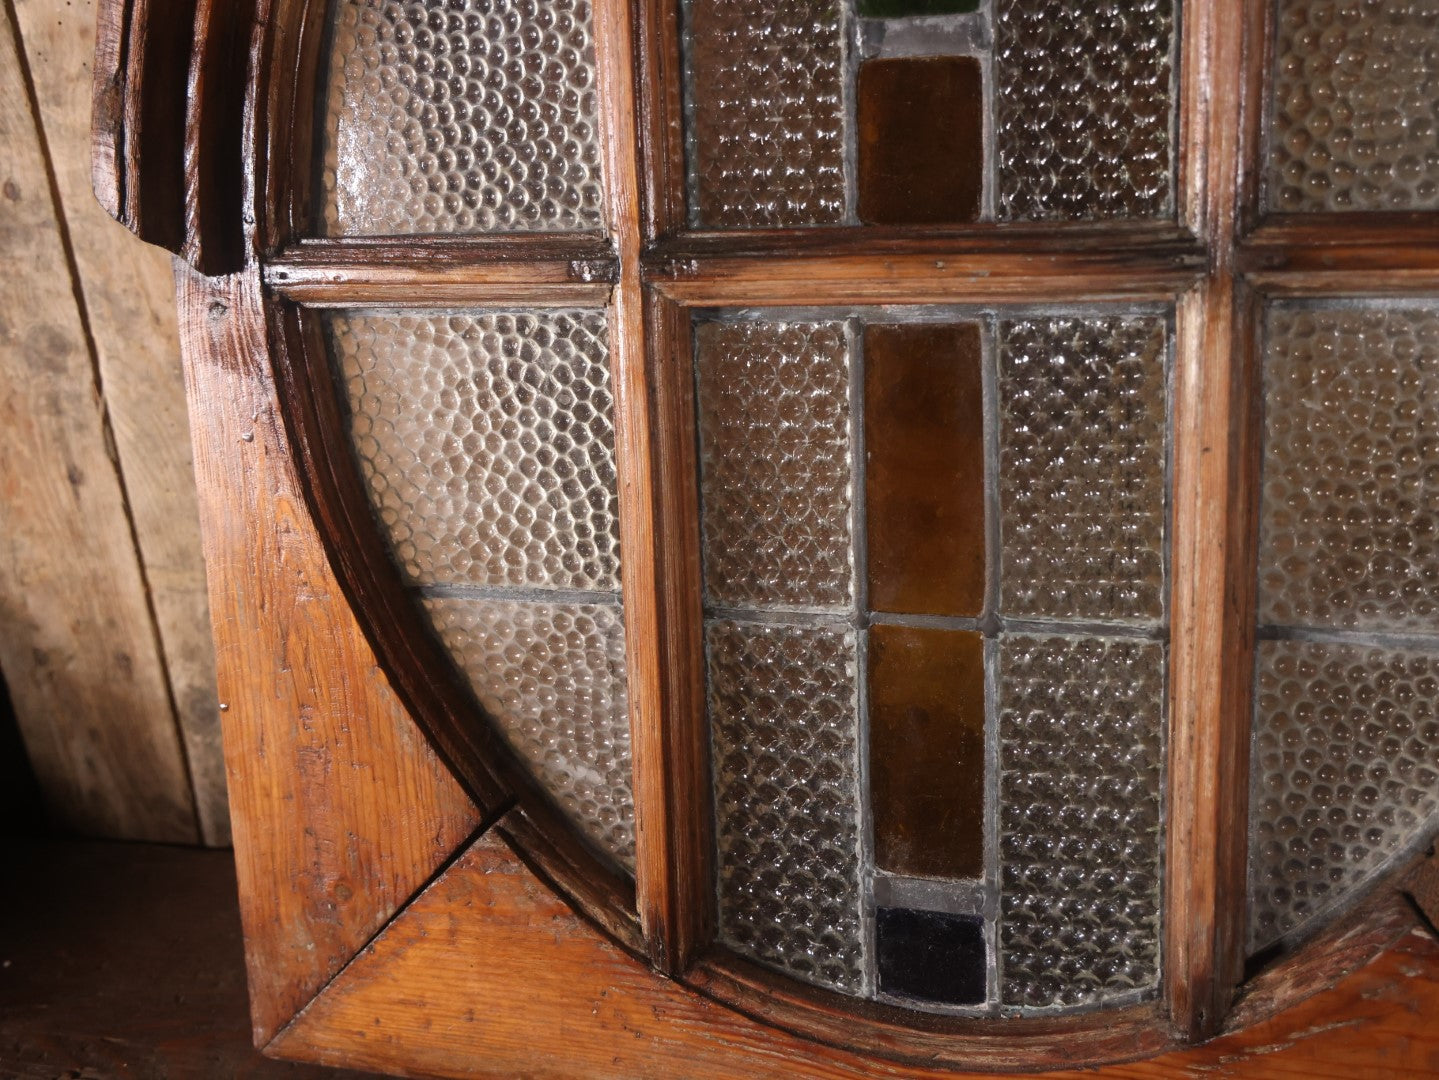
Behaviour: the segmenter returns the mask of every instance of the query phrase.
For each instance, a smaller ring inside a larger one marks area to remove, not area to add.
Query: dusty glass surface
[[[853,487],[850,424],[850,348],[842,322],[701,322],[696,335],[705,596],[712,603],[727,606],[772,606],[829,607],[849,604],[853,595],[854,568],[851,514]]]
[[[1166,489],[1166,327],[1162,317],[1113,317],[1097,318],[1033,318],[1001,321],[998,333],[1001,422],[1000,477],[1002,551],[1002,609],[1006,615],[1069,618],[1154,619],[1163,614]]]
[[[1439,208],[1439,0],[1279,0],[1267,173],[1268,205],[1279,211],[1410,210]]]
[[[448,0],[443,5],[417,0],[336,0],[330,19],[329,70],[321,129],[321,229],[336,236],[574,230],[604,228],[594,51],[589,0]]]
[[[983,919],[974,916],[881,907],[875,912],[876,962],[879,992],[887,996],[956,1005],[972,1005],[984,1002],[987,986],[987,956]]]
[[[692,226],[724,228],[809,225],[842,221],[846,210],[844,0],[687,0],[684,5],[690,212]]]
[[[1174,175],[1172,136],[1174,54],[1176,38],[1174,0],[1101,0],[1077,6],[1053,0],[994,0],[995,120],[998,186],[997,213],[1001,220],[1160,217],[1173,211]]]
[[[1248,944],[1253,953],[1331,910],[1439,828],[1439,642],[1431,653],[1349,644],[1266,640],[1259,645],[1252,766]]]
[[[595,844],[632,870],[634,862],[634,811],[631,784],[631,750],[623,624],[619,604],[560,604],[430,597],[423,602],[438,635],[465,674],[479,702],[543,786]]]
[[[863,989],[863,946],[860,904],[860,814],[856,638],[844,627],[760,624],[718,619],[706,625],[706,642],[717,839],[720,937],[739,951],[810,982],[856,994]]]
[[[606,319],[603,311],[436,312],[347,310],[323,315],[323,324],[361,480],[400,571],[487,714],[543,787],[593,844],[627,868],[634,864],[634,826],[623,624],[620,605],[616,475]]]
[[[433,313],[344,312],[327,317],[328,340],[348,406],[350,433],[374,509],[406,578],[416,584],[457,583],[612,591],[618,589],[618,533],[612,397],[605,316],[601,311]]]
[[[1000,895],[1001,998],[1006,1005],[1034,1007],[1090,1005],[1150,992],[1158,981],[1161,865],[1161,783],[1165,720],[1165,649],[1159,642],[1071,636],[1010,635],[1002,636],[999,649]]]
[[[1263,365],[1265,430],[1260,563],[1260,621],[1265,623],[1354,629],[1434,631],[1439,628],[1439,311],[1432,307],[1335,306],[1275,308],[1268,313]]]

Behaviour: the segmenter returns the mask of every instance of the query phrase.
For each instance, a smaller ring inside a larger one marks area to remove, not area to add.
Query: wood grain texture
[[[127,517],[124,486],[112,454],[113,432],[100,389],[93,345],[73,275],[74,267],[17,38],[8,10],[0,20],[0,144],[6,148],[0,171],[0,246],[7,270],[0,285],[0,426],[5,442],[0,469],[0,658],[31,760],[56,823],[85,834],[194,843],[198,833],[185,761],[140,561]]]
[[[544,889],[502,848],[482,841],[416,900],[267,1050],[276,1056],[429,1077],[585,1077],[786,1078],[935,1077],[954,1075],[944,1070],[863,1057],[809,1042],[724,1009],[693,992],[656,976],[599,938]],[[1409,926],[1394,948],[1286,1013],[1200,1046],[1131,1065],[1044,1074],[1057,1079],[1148,1080],[1163,1077],[1295,1077],[1330,1078],[1428,1076],[1439,1066],[1439,1031],[1430,1022],[1439,1003],[1439,944]]]
[[[177,278],[206,560],[209,571],[242,916],[245,925],[255,1039],[265,1043],[336,973],[477,827],[476,812],[399,704],[365,640],[333,575],[301,492],[269,368],[257,274],[207,280],[181,266]]]
[[[657,381],[646,341],[646,297],[639,266],[642,243],[631,5],[627,0],[599,0],[594,9],[608,212],[620,261],[609,314],[611,360],[615,393],[616,464],[620,499],[620,534],[636,822],[636,906],[652,962],[662,971],[681,971],[705,930],[709,882],[704,806],[709,802],[702,712],[697,708],[698,646],[698,540],[693,521],[693,439],[669,410],[682,402],[663,392],[674,380]],[[673,353],[659,363],[673,367]]]
[[[229,843],[229,825],[204,572],[179,349],[170,258],[161,250],[139,243],[97,204],[90,191],[88,100],[91,89],[89,66],[95,47],[96,2],[80,0],[58,7],[46,0],[16,0],[16,10],[78,275],[78,289],[98,362],[99,376],[134,530],[162,644],[162,654],[182,732],[204,841],[219,846]]]
[[[1224,3],[1208,0],[1186,9],[1181,117],[1184,168],[1181,204],[1186,222],[1208,241],[1208,272],[1203,282],[1181,300],[1176,312],[1176,372],[1174,376],[1170,688],[1165,904],[1164,990],[1172,1024],[1182,1040],[1200,1040],[1217,1031],[1243,973],[1250,699],[1252,684],[1258,466],[1252,300],[1236,278],[1233,262],[1238,196],[1245,25]]]

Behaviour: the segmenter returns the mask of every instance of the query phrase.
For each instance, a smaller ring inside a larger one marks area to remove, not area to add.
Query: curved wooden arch
[[[96,194],[132,230],[255,298],[247,340],[272,386],[283,431],[275,435],[305,502],[307,520],[385,678],[440,760],[524,864],[618,947],[699,995],[781,1032],[853,1053],[934,1069],[1050,1068],[1148,1058],[1218,1031],[1240,982],[1244,837],[1217,817],[1242,768],[1243,746],[1203,752],[1204,738],[1221,740],[1233,723],[1217,710],[1243,705],[1244,663],[1203,696],[1217,711],[1175,720],[1192,753],[1171,789],[1201,812],[1170,831],[1202,859],[1170,871],[1165,1000],[1106,1013],[1039,1019],[978,1020],[925,1015],[809,988],[708,948],[706,904],[677,883],[686,857],[703,867],[703,840],[683,832],[704,814],[680,788],[703,767],[703,751],[675,751],[673,736],[636,781],[659,787],[640,801],[663,820],[641,863],[639,890],[586,847],[494,730],[476,722],[476,706],[399,582],[349,454],[313,307],[402,301],[418,285],[433,305],[526,303],[619,304],[622,318],[643,321],[652,354],[629,372],[631,407],[658,416],[632,454],[683,488],[685,430],[667,428],[663,416],[685,414],[688,307],[755,300],[751,270],[783,236],[685,236],[673,156],[657,150],[676,130],[666,117],[676,34],[668,4],[643,0],[638,65],[630,65],[626,4],[604,0],[611,88],[638,78],[654,91],[630,118],[657,183],[637,192],[637,163],[610,162],[611,183],[644,214],[649,246],[634,231],[617,247],[605,238],[312,242],[304,240],[312,215],[306,178],[323,2],[255,0],[253,8],[201,0],[107,0],[96,72]],[[1209,201],[1185,207],[1187,227],[1075,228],[1056,238],[1039,229],[933,238],[882,237],[893,277],[873,284],[911,302],[1012,296],[1041,282],[1061,297],[1081,265],[1111,265],[1114,295],[1169,297],[1200,341],[1195,360],[1234,349],[1256,297],[1237,280],[1237,268],[1196,238],[1233,228],[1234,188],[1220,153],[1204,159],[1214,176],[1185,182]],[[1332,978],[1395,942],[1395,910],[1376,900],[1245,984],[1233,1019],[1246,1026],[1286,1012]],[[659,612],[660,649],[682,670],[697,607],[693,527],[680,498],[651,506],[649,588],[676,598]],[[1193,499],[1216,498],[1250,466],[1244,364],[1235,383],[1207,399],[1196,390],[1181,438],[1226,442],[1229,456],[1177,485]],[[815,264],[788,269],[823,304],[851,296],[866,267],[853,237],[816,233],[802,240]],[[1242,566],[1220,565],[1217,578],[1191,581],[1175,616],[1219,605],[1230,615],[1208,643],[1207,659],[1246,652]],[[1227,27],[1216,2],[1191,12],[1184,62],[1210,71],[1234,63],[1246,37],[1263,34],[1262,15]],[[1261,259],[1260,288],[1283,289],[1285,260],[1299,261],[1314,237],[1294,223],[1279,223],[1239,254],[1239,261]],[[1187,125],[1238,156],[1231,126],[1243,94],[1185,104]],[[1412,242],[1395,254],[1410,289],[1439,288],[1439,245]],[[696,709],[681,675],[651,686],[657,708]],[[1177,660],[1183,685],[1212,684],[1203,654]],[[225,346],[190,342],[191,368],[224,361]],[[190,93],[180,121],[169,101],[182,60]],[[1253,507],[1239,506],[1220,525],[1241,536]],[[182,296],[204,297],[204,286],[182,282]],[[709,259],[711,277],[693,273],[699,259]],[[243,111],[229,88],[248,87]],[[1050,245],[1049,269],[1033,253]],[[936,276],[936,252],[951,266]]]

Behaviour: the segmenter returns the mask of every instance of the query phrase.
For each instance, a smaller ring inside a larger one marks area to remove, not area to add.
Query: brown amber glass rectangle
[[[985,546],[981,340],[979,325],[872,324],[865,328],[865,417],[869,603],[873,610],[974,617],[982,612],[985,589]]]
[[[866,223],[903,224],[970,222],[980,214],[984,167],[983,118],[983,81],[979,61],[971,56],[876,59],[863,63],[858,74],[858,112],[859,216]]]
[[[985,699],[982,637],[978,632],[876,625],[869,632],[870,778],[877,868],[897,874],[944,879],[981,877],[984,869]]]

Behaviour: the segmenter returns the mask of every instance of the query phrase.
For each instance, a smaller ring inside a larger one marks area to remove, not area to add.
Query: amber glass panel
[[[876,864],[879,869],[903,875],[950,879],[982,876],[984,867],[985,692],[982,636],[976,632],[875,624],[870,631],[869,660],[870,770]]]
[[[975,221],[979,217],[984,175],[983,82],[979,61],[971,57],[927,57],[872,60],[861,65],[858,81],[859,218],[868,223],[907,224]]]
[[[985,537],[981,339],[979,325],[874,325],[865,327],[865,421],[867,462],[868,576],[870,605],[874,610],[961,616],[980,615],[985,593]]]

